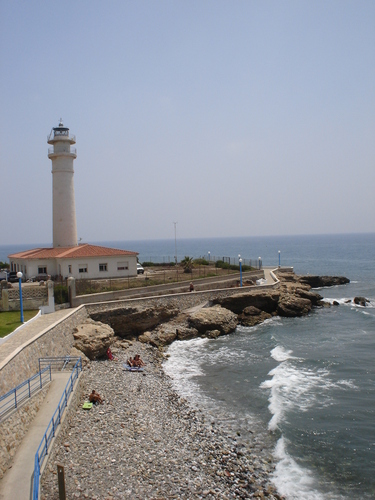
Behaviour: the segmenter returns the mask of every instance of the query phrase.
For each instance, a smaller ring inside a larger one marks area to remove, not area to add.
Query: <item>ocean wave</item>
[[[286,350],[281,346],[276,346],[271,352],[271,357],[277,361],[285,361],[285,360],[293,358],[291,355],[293,351],[291,350]]]
[[[282,318],[279,316],[274,316],[274,317],[264,320],[263,322],[253,326],[249,327],[239,325],[237,328],[238,333],[239,332],[249,332],[253,333],[266,327],[273,326],[280,326],[284,323],[282,323]]]
[[[339,500],[340,497],[332,493],[321,493],[315,486],[317,482],[311,471],[301,466],[287,453],[286,446],[286,439],[282,436],[278,441],[275,448],[274,453],[277,463],[271,479],[279,492],[289,500],[324,500],[329,498],[331,500]]]
[[[365,305],[367,306],[362,306],[354,303],[354,297],[346,297],[336,298],[326,297],[322,299],[322,301],[327,303],[331,303],[335,301],[340,305],[342,305],[350,307],[353,309],[360,309],[362,310],[366,308],[374,308],[375,306],[375,299],[372,298],[368,299],[370,301]]]
[[[271,378],[262,382],[259,388],[270,390],[269,403],[268,407],[272,416],[269,422],[268,427],[270,431],[275,431],[279,428],[279,424],[284,420],[287,412],[295,410],[305,412],[314,405],[318,404],[325,406],[331,404],[329,390],[338,388],[343,390],[356,388],[352,380],[341,380],[335,383],[330,377],[330,371],[324,368],[314,369],[301,366],[302,359],[291,356],[293,351],[284,349],[282,346],[277,346],[271,352],[271,356],[281,363],[268,373]]]

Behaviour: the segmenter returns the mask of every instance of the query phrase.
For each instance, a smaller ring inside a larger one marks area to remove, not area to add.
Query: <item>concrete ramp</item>
[[[31,497],[35,455],[41,441],[49,423],[59,403],[69,379],[71,371],[66,372],[53,372],[52,376],[52,380],[49,386],[48,392],[38,412],[30,426],[28,431],[17,451],[13,461],[12,466],[5,474],[0,483],[0,500],[29,500]]]

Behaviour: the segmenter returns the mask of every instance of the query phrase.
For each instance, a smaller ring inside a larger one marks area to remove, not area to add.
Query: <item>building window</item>
[[[68,265],[68,273],[71,274],[72,274],[72,265]]]
[[[38,266],[38,274],[47,274],[47,267]]]
[[[87,273],[88,271],[87,264],[83,265],[79,265],[79,273]]]
[[[128,262],[118,262],[117,265],[117,270],[120,271],[128,270],[129,266],[128,267]]]
[[[109,270],[107,268],[107,263],[102,263],[100,264],[99,265],[99,271],[105,271]]]

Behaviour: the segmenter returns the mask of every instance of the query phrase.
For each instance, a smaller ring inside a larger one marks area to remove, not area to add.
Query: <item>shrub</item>
[[[68,286],[59,284],[54,286],[54,291],[55,303],[57,304],[61,304],[69,302]]]
[[[194,259],[194,264],[197,265],[203,265],[208,266],[209,264],[209,263],[206,259],[202,258],[196,258],[198,259]]]
[[[236,271],[240,271],[240,266],[238,265],[230,264],[226,262],[222,261],[216,261],[215,266],[215,267],[223,269],[233,270]],[[242,270],[243,272],[252,270],[251,269],[251,267],[247,265],[242,265]]]

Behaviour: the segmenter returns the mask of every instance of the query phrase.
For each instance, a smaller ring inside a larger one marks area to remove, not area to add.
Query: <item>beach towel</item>
[[[125,363],[123,363],[123,367],[126,371],[137,372],[143,372],[144,370],[143,368],[137,367],[132,367]]]

